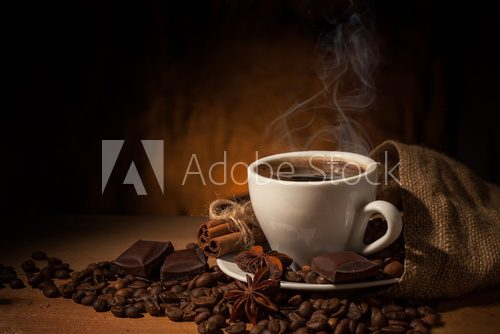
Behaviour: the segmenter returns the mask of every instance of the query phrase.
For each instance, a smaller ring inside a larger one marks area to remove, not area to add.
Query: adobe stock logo
[[[124,144],[125,140],[102,140],[102,194],[103,194],[116,162]],[[163,172],[164,168],[163,151],[164,144],[162,140],[141,140],[142,146],[143,146],[156,178],[163,194],[164,192],[164,176]],[[138,195],[147,195],[146,190],[137,170],[135,163],[132,160],[130,166],[124,179],[122,184],[133,184]]]

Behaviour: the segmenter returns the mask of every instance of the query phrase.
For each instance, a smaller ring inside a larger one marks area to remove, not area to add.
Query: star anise
[[[269,311],[274,312],[278,312],[278,307],[270,300],[269,295],[271,295],[280,287],[280,281],[275,279],[268,279],[269,272],[269,268],[263,268],[256,273],[253,279],[248,275],[246,276],[247,280],[247,285],[237,280],[236,283],[240,290],[231,290],[226,293],[225,298],[234,302],[231,312],[230,321],[242,320],[245,316],[252,324],[256,324],[263,316],[265,312]]]
[[[254,273],[263,268],[269,268],[269,278],[279,279],[283,273],[283,269],[289,267],[294,260],[285,254],[274,251],[272,251],[265,253],[262,246],[253,246],[247,251],[243,251],[236,255],[234,259],[240,269],[246,272]]]

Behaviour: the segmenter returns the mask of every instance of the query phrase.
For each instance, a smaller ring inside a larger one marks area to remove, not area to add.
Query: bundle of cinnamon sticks
[[[213,257],[217,257],[242,250],[245,246],[242,240],[242,232],[238,230],[238,229],[233,222],[227,220],[211,219],[200,226],[198,233],[198,244],[207,256]],[[254,239],[255,244],[260,244],[266,241],[265,237],[261,229],[258,225],[252,224],[249,227]]]

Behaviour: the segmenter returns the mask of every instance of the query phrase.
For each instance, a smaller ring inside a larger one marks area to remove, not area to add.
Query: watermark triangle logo
[[[103,194],[111,175],[117,160],[125,142],[124,140],[102,140],[102,166],[101,193]],[[161,189],[162,193],[164,193],[164,159],[163,154],[164,144],[164,140],[140,140],[153,170],[156,179]],[[137,195],[147,195],[147,192],[141,179],[134,161],[131,162],[122,184],[130,184],[134,186]]]

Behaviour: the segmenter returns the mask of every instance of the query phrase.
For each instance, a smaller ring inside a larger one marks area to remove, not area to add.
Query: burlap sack
[[[464,294],[473,290],[500,283],[500,188],[481,180],[467,167],[437,152],[417,146],[411,146],[392,141],[386,141],[372,151],[371,157],[382,164],[379,171],[381,184],[378,198],[393,202],[404,211],[404,235],[406,256],[403,275],[400,282],[390,291],[397,296],[425,298],[450,297]],[[400,181],[399,185],[388,173],[399,161],[399,167],[391,172]]]

